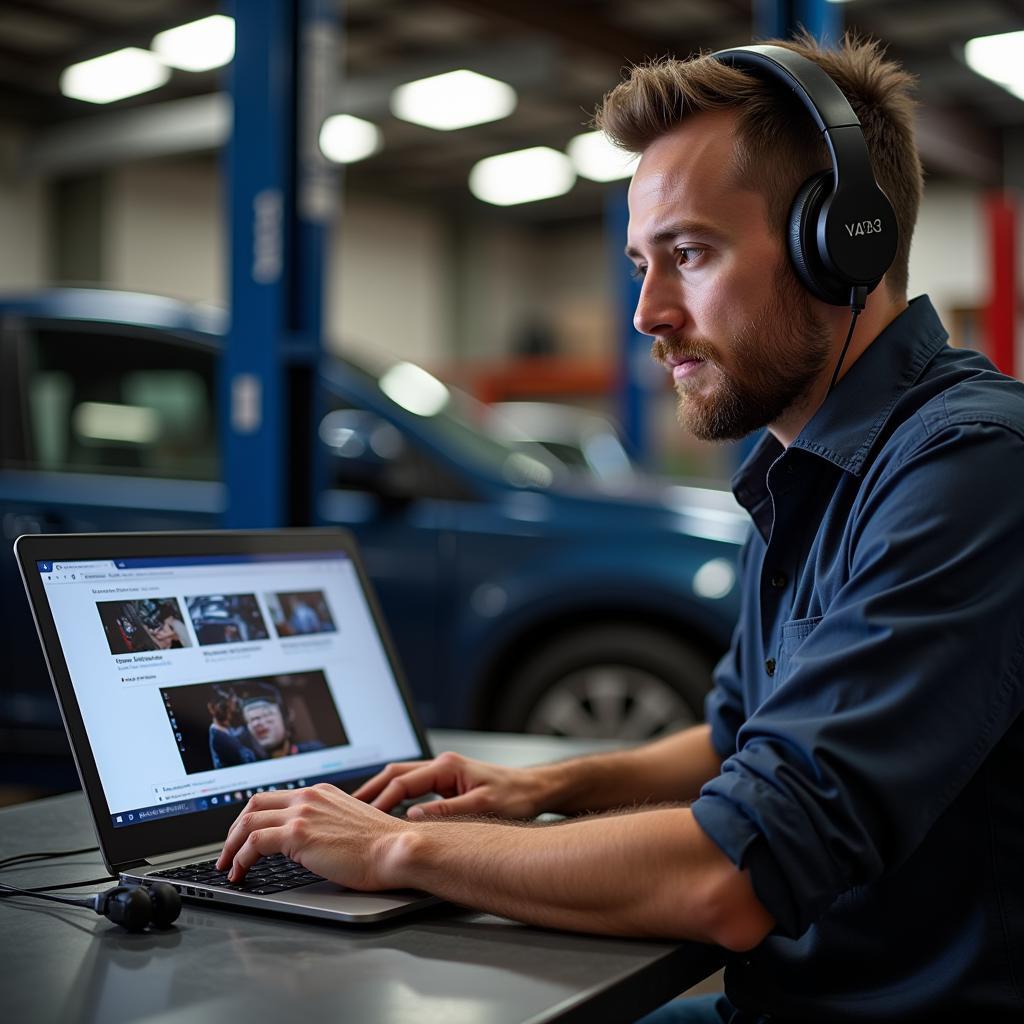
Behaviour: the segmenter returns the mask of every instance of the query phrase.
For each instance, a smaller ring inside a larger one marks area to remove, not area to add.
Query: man
[[[820,51],[807,39],[788,45],[821,65],[847,94],[863,126],[876,177],[894,206],[902,237],[892,267],[867,301],[833,392],[828,388],[850,325],[850,310],[825,304],[801,289],[788,262],[785,238],[787,211],[802,182],[829,162],[807,112],[784,91],[706,57],[639,68],[604,101],[597,123],[623,146],[643,154],[630,187],[629,256],[644,280],[635,321],[675,380],[681,421],[704,438],[738,437],[764,426],[769,429],[733,482],[755,525],[741,558],[744,603],[731,650],[719,665],[707,708],[708,723],[634,750],[523,770],[504,769],[446,754],[428,763],[391,765],[350,797],[332,788],[262,795],[233,825],[219,863],[238,877],[261,855],[282,850],[313,870],[355,888],[408,886],[539,925],[612,934],[700,939],[731,949],[724,997],[713,1015],[677,1019],[827,1021],[1018,1019],[1024,1012],[1024,810],[1019,779],[1024,756],[1024,577],[1018,561],[1024,545],[1024,389],[976,354],[952,349],[926,297],[907,304],[907,260],[921,189],[907,76],[869,45],[848,40],[838,52]],[[540,812],[610,812],[545,827],[438,818],[471,813],[527,819]],[[397,820],[378,812],[431,789],[444,797]]]
[[[308,751],[322,749],[323,744],[315,740],[296,742],[291,735],[291,718],[279,693],[264,684],[260,691],[242,700],[242,715],[247,728],[265,757],[278,758]]]
[[[207,703],[207,709],[211,719],[208,729],[208,738],[212,767],[217,769],[253,763],[267,756],[248,727],[243,723],[241,710],[237,696],[232,692],[215,687],[216,699]]]

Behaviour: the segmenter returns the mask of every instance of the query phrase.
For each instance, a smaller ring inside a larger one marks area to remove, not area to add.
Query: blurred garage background
[[[677,427],[672,390],[631,325],[634,289],[623,254],[629,162],[588,128],[590,112],[631,62],[747,43],[802,26],[828,42],[849,28],[878,39],[919,78],[918,136],[928,183],[911,259],[911,294],[930,293],[957,344],[983,349],[1009,374],[1019,368],[1021,269],[1017,256],[1024,174],[1024,1],[928,0],[282,0],[4,0],[0,7],[0,611],[0,786],[17,799],[77,785],[10,548],[19,533],[333,524],[355,530],[426,724],[640,739],[698,720],[712,665],[727,643],[736,609],[733,564],[746,524],[726,487],[745,446],[702,445]]]

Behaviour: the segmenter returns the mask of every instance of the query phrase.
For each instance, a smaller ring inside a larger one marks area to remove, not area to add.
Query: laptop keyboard
[[[323,880],[322,876],[317,875],[280,853],[258,859],[239,883],[228,882],[228,871],[217,870],[215,858],[171,869],[149,877],[166,879],[180,886],[211,886],[233,891],[259,895],[265,895],[289,890]]]

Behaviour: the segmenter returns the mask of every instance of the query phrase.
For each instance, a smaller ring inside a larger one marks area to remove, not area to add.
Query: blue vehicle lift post
[[[619,338],[620,343],[618,400],[623,431],[632,453],[642,464],[650,461],[648,412],[654,389],[663,386],[663,375],[651,376],[650,339],[637,333],[633,325],[633,315],[639,295],[639,284],[628,274],[626,261],[622,254],[628,221],[625,190],[614,188],[609,191],[605,209],[606,233],[618,306]],[[842,5],[824,0],[754,0],[754,34],[756,38],[788,38],[804,28],[826,45],[834,45],[841,37],[843,26]],[[758,435],[753,435],[737,446],[737,453],[740,458],[751,448]]]
[[[339,52],[331,0],[233,0],[237,47],[229,78],[234,111],[226,174],[230,232],[230,328],[222,366],[220,436],[227,495],[225,525],[232,528],[310,523],[315,517],[322,476],[316,433],[320,409],[318,370],[322,347],[322,301],[325,239],[337,192],[336,176],[319,150],[319,131],[332,96],[332,71]]]

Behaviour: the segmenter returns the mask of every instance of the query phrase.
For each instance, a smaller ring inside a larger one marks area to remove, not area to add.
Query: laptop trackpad
[[[320,909],[332,914],[349,914],[359,918],[376,918],[417,903],[439,902],[438,898],[419,891],[411,890],[380,892],[358,892],[327,881],[322,881],[296,889],[265,897],[278,904],[295,906],[304,909]]]

